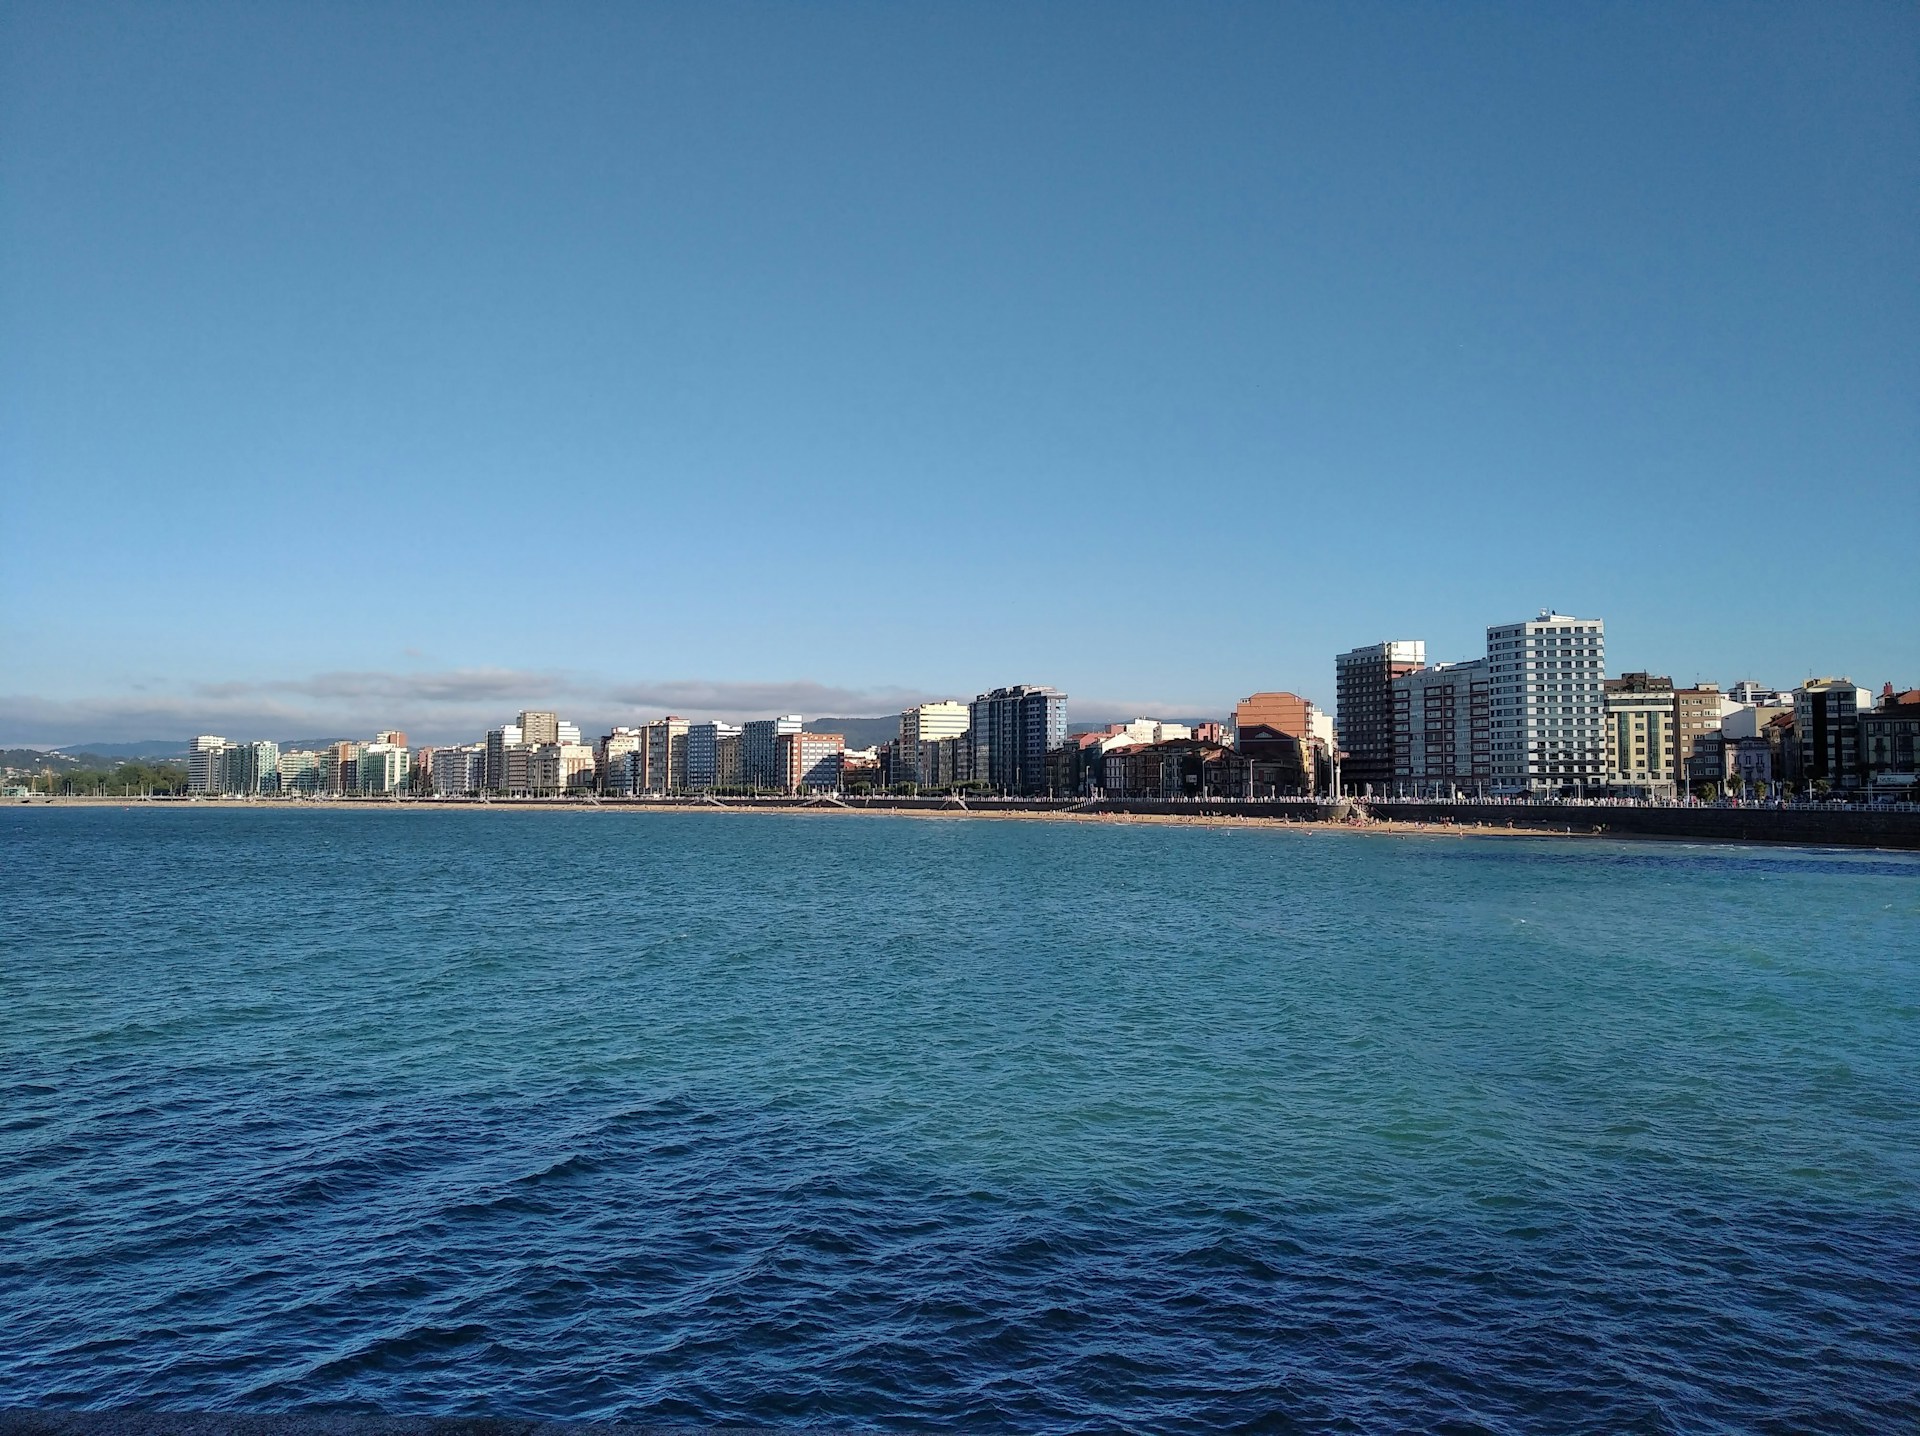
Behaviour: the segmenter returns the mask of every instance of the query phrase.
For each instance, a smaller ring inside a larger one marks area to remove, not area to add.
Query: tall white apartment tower
[[[218,795],[225,790],[224,752],[233,745],[221,736],[202,735],[194,738],[190,746],[188,772],[188,789],[189,793]]]
[[[1541,795],[1597,788],[1605,782],[1604,622],[1543,611],[1535,620],[1487,629],[1493,791]]]
[[[905,710],[900,714],[898,754],[903,771],[921,786],[931,786],[935,780],[930,761],[929,745],[942,740],[958,737],[968,732],[969,706],[954,700],[922,704]]]

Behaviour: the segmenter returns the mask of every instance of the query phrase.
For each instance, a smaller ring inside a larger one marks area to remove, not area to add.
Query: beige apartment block
[[[1676,780],[1685,785],[1719,781],[1722,776],[1722,760],[1719,747],[1725,697],[1717,684],[1702,683],[1675,691],[1673,708]]]
[[[742,749],[742,735],[736,731],[719,735],[715,744],[715,766],[712,786],[725,791],[738,790],[743,784]]]
[[[529,745],[557,744],[560,740],[558,713],[541,711],[523,711],[517,716],[517,725],[521,731],[521,741]]]
[[[690,725],[687,719],[671,716],[643,725],[645,764],[639,791],[666,793],[687,791],[688,787],[688,738]]]
[[[1645,791],[1648,795],[1671,796],[1675,780],[1676,741],[1676,697],[1671,678],[1639,672],[1604,681],[1606,780],[1610,787]]]

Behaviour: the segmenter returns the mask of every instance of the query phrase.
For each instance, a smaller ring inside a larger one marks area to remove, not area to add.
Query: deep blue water
[[[1920,1429],[1920,861],[1904,856],[1497,838],[1402,839],[1280,831],[788,815],[0,809],[0,1404],[366,1409],[915,1429],[1771,1431]]]

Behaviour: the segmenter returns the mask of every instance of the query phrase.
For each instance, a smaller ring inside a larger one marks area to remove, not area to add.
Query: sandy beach
[[[666,815],[719,812],[739,816],[778,814],[823,817],[892,817],[935,821],[968,820],[1067,822],[1103,825],[1201,826],[1210,828],[1297,829],[1305,832],[1430,837],[1493,836],[1531,838],[1599,835],[1579,831],[1561,832],[1506,826],[1449,824],[1373,818],[1341,821],[1251,815],[1084,812],[1067,810],[1018,811],[960,808],[904,808],[846,805],[831,801],[760,806],[747,803],[661,803],[551,799],[509,800],[483,802],[418,800],[386,801],[317,801],[253,800],[233,798],[159,799],[62,796],[7,800],[5,806],[33,807],[149,809],[159,811],[242,809],[295,812],[330,811],[387,814],[420,812],[461,813],[581,813]]]

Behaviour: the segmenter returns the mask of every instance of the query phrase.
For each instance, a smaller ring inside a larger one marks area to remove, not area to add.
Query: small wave
[[[600,1169],[599,1164],[587,1156],[575,1153],[556,1159],[543,1168],[514,1179],[513,1184],[517,1186],[536,1187],[547,1184],[564,1182],[577,1177],[592,1174]]]
[[[423,1359],[457,1351],[489,1339],[488,1330],[477,1322],[448,1327],[424,1324],[371,1339],[353,1351],[329,1358],[309,1368],[299,1380],[304,1384],[323,1386],[347,1382],[363,1373],[398,1369]]]

